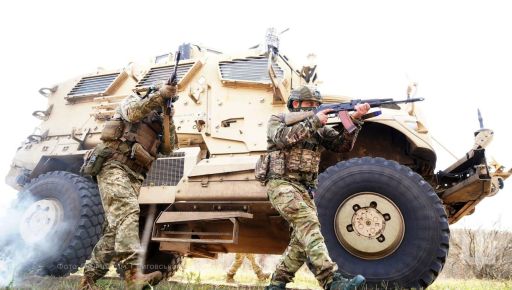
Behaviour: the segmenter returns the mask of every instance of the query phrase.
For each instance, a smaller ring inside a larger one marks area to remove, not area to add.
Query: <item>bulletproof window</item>
[[[114,91],[117,86],[121,81],[122,78],[126,76],[126,73],[121,73],[117,72],[107,74],[90,76],[81,78],[79,82],[71,89],[67,96],[68,99],[73,98],[93,96],[100,96],[107,95]]]
[[[242,59],[236,59],[229,61],[223,61],[219,62],[219,68],[222,80],[226,81],[258,83],[270,84],[271,82],[268,71],[268,58],[263,56],[256,57],[250,57]],[[283,70],[277,63],[272,63],[273,68],[276,73],[278,78],[283,79]]]

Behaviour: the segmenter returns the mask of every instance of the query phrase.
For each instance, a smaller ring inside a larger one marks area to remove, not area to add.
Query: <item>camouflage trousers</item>
[[[244,258],[246,258],[250,263],[253,270],[255,274],[259,277],[263,276],[264,274],[260,265],[256,262],[254,254],[244,253],[236,253],[235,258],[230,268],[227,273],[228,276],[234,276],[239,268],[240,268],[243,262]]]
[[[337,265],[333,262],[329,256],[327,248],[320,230],[320,225],[317,214],[316,207],[310,198],[306,189],[298,183],[276,179],[268,181],[267,188],[267,192],[269,199],[273,206],[280,214],[284,219],[288,221],[293,230],[291,236],[290,243],[281,258],[272,277],[271,284],[276,285],[283,282],[286,283],[291,282],[299,268],[308,260],[312,265],[315,273],[314,274],[319,283],[323,287],[332,282],[333,274],[337,269]]]
[[[107,272],[111,261],[118,262],[122,270],[138,266],[138,255],[140,250],[139,229],[139,215],[140,211],[138,201],[138,197],[142,180],[127,172],[125,168],[116,164],[106,163],[97,177],[100,194],[105,214],[105,221],[103,227],[103,235],[95,246],[92,253],[91,257],[84,266],[84,275],[96,280],[104,276]]]

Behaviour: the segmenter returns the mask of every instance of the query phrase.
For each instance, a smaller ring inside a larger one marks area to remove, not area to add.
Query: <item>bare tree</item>
[[[451,251],[446,267],[447,274],[463,273],[461,278],[467,278],[472,277],[480,279],[512,279],[512,232],[495,229],[491,230],[475,229],[452,230],[451,246],[450,244]]]

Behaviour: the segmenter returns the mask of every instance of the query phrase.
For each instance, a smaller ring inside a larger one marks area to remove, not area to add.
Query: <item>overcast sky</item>
[[[1,1],[0,6],[0,30],[2,42],[0,46],[0,82],[3,94],[0,118],[3,142],[0,153],[0,176],[4,177],[17,147],[39,122],[30,115],[35,110],[46,109],[46,100],[36,92],[40,88],[49,86],[80,74],[95,71],[97,67],[122,68],[132,61],[144,62],[156,55],[176,50],[179,43],[188,42],[202,44],[226,52],[233,52],[253,46],[262,40],[267,27],[290,28],[281,38],[281,51],[299,64],[304,62],[306,54],[313,52],[318,55],[319,77],[324,81],[319,90],[359,98],[404,98],[409,81],[418,82],[418,97],[426,98],[421,107],[432,135],[457,156],[462,157],[473,145],[473,132],[478,129],[477,108],[481,108],[485,126],[495,131],[495,138],[487,153],[510,169],[512,159],[508,140],[512,92],[512,45],[510,40],[512,24],[512,5],[507,1],[252,1]],[[464,218],[460,225],[475,227],[492,224],[501,218],[502,225],[512,229],[512,211],[506,207],[512,203],[512,183],[508,183],[498,195],[481,202],[473,216]],[[439,148],[437,170],[444,169],[456,160]],[[0,187],[0,206],[5,205],[15,192],[3,183]]]

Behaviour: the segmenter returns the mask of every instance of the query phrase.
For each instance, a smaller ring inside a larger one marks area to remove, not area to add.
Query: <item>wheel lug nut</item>
[[[356,205],[352,205],[354,206],[352,207],[354,211],[357,211],[361,208],[358,204],[354,204]]]
[[[378,238],[377,236],[377,240],[381,243],[385,241],[385,237],[381,234]]]
[[[373,200],[370,204],[370,207],[375,208],[377,207],[377,203],[374,201]]]
[[[353,232],[354,230],[353,226],[350,224],[346,226],[347,231],[349,232]]]
[[[385,221],[389,221],[391,218],[391,216],[387,213],[382,215],[384,216],[383,217]]]

